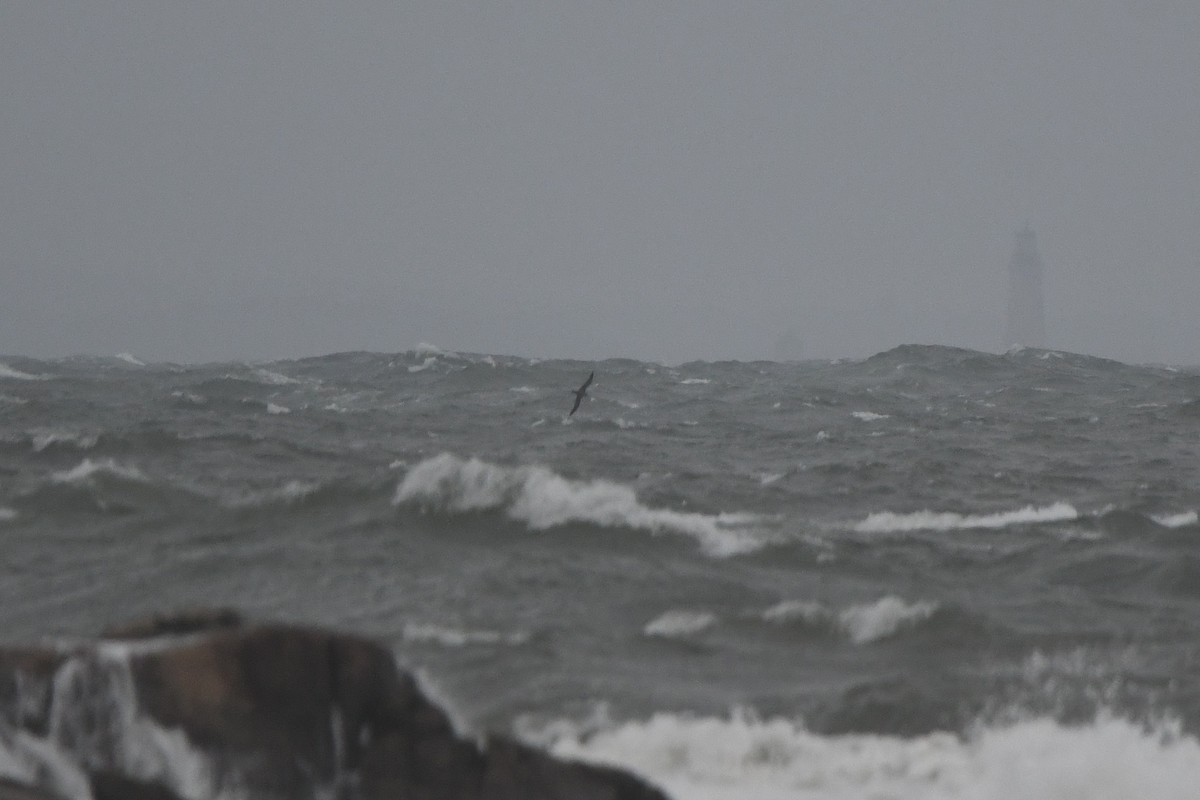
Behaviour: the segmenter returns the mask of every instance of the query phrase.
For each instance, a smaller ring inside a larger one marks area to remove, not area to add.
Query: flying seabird
[[[577,411],[589,385],[591,384],[594,376],[594,371],[591,372],[586,380],[578,390],[572,390],[576,397],[573,407],[567,416],[573,415]]]

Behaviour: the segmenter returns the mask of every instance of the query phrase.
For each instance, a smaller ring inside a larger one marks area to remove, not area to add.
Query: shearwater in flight
[[[573,415],[577,411],[589,385],[591,384],[594,376],[594,371],[591,372],[586,380],[578,390],[572,390],[576,397],[573,407],[567,416]]]

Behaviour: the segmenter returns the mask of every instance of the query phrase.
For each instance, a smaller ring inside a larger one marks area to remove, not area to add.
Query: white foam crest
[[[952,512],[935,512],[927,510],[910,513],[880,512],[871,514],[853,527],[859,533],[885,533],[925,530],[998,529],[1014,525],[1075,520],[1079,518],[1079,514],[1073,506],[1064,502],[1057,502],[1051,505],[1042,507],[1029,506],[1013,511],[976,515],[968,515]]]
[[[759,477],[760,484],[764,486],[770,485],[778,481],[784,477],[785,473],[762,473]]]
[[[194,405],[202,405],[208,402],[206,398],[198,394],[181,390],[176,390],[171,392],[172,397],[185,401]]]
[[[698,633],[711,627],[716,624],[717,620],[716,616],[710,612],[691,610],[669,610],[647,624],[643,630],[644,635],[653,637],[672,638],[684,637]]]
[[[527,385],[521,385],[523,386],[512,387],[508,390],[512,392],[528,394],[536,391],[534,388]]]
[[[963,738],[943,731],[912,738],[865,734],[826,736],[810,732],[799,719],[761,719],[749,711],[735,710],[727,719],[660,713],[646,720],[609,725],[597,731],[570,722],[556,721],[538,730],[521,730],[521,735],[561,757],[620,767],[636,772],[666,790],[675,800],[861,800],[866,797],[893,800],[1128,800],[1192,800],[1200,783],[1200,742],[1168,724],[1154,730],[1106,716],[1089,725],[1067,726],[1042,717],[994,727],[982,726]]]
[[[107,474],[134,481],[147,482],[148,478],[139,470],[135,467],[120,464],[113,459],[109,458],[102,460],[94,461],[90,459],[85,459],[77,466],[69,470],[52,473],[51,478],[54,482],[59,483],[81,484],[89,481],[96,475]]]
[[[1200,515],[1194,510],[1175,514],[1153,515],[1151,518],[1159,525],[1169,528],[1177,528],[1196,525],[1200,520]]]
[[[279,372],[260,367],[254,369],[254,372],[259,382],[269,385],[284,385],[301,384],[300,380],[291,377]]]
[[[420,342],[412,351],[415,355],[436,356],[453,356],[454,354],[430,343]]]
[[[910,604],[898,597],[889,595],[873,603],[852,606],[841,611],[837,618],[839,626],[855,644],[865,644],[890,636],[900,629],[928,619],[939,608],[935,602],[921,601]]]
[[[233,499],[225,500],[227,507],[236,508],[257,508],[280,502],[288,504],[302,500],[320,489],[320,484],[296,480],[292,480],[278,488],[252,492]]]
[[[811,625],[828,625],[857,645],[867,644],[891,636],[901,629],[913,626],[930,618],[938,608],[938,604],[931,601],[921,601],[910,603],[892,594],[870,603],[852,605],[841,610],[831,609],[817,602],[801,600],[784,601],[764,611],[762,617],[765,621],[781,624],[798,621]]]
[[[437,364],[438,360],[437,356],[432,356],[432,355],[424,359],[423,363],[419,365],[411,365],[407,367],[408,372],[413,373],[423,371]]]
[[[509,633],[490,630],[471,630],[426,623],[407,623],[403,629],[404,640],[411,642],[431,642],[448,647],[461,647],[471,645],[518,645],[526,643],[530,638],[527,632],[515,632]]]
[[[268,401],[266,409],[269,414],[278,415],[290,414],[291,410],[288,408]]]
[[[116,355],[115,358],[129,364],[136,366],[146,366],[145,362],[138,359],[129,352],[123,352]]]
[[[48,739],[89,768],[115,769],[143,781],[161,782],[184,798],[227,798],[237,796],[237,792],[219,791],[210,760],[193,747],[181,730],[164,728],[140,712],[129,666],[129,649],[118,645],[97,647],[92,653],[76,656],[61,667],[54,677]],[[221,780],[222,788],[226,788],[227,781]]]
[[[14,520],[18,517],[18,513],[14,509],[6,507],[0,507],[0,522],[5,522]]]
[[[0,775],[26,786],[33,786],[50,791],[54,797],[61,797],[67,800],[93,800],[88,778],[66,753],[47,740],[39,738],[21,730],[10,730],[5,726],[0,726]]]
[[[3,403],[11,405],[26,405],[29,401],[26,399],[5,394],[0,394],[0,403]]]
[[[687,378],[680,381],[680,384],[687,385],[710,384],[712,379],[700,378]]]
[[[876,421],[890,418],[890,415],[876,413],[868,411],[856,411],[851,414],[856,418],[863,421]]]
[[[760,527],[765,518],[747,513],[711,515],[642,506],[631,487],[605,480],[577,481],[567,479],[542,466],[501,467],[475,458],[465,460],[447,452],[413,466],[399,486],[392,503],[455,512],[502,510],[512,519],[524,522],[534,530],[544,530],[576,521],[607,527],[624,527],[656,533],[676,533],[694,537],[708,555],[723,557],[754,551],[767,544]]]
[[[98,443],[99,436],[92,434],[83,434],[75,431],[57,430],[40,430],[31,432],[31,444],[34,452],[40,452],[55,444],[69,444],[81,449],[90,449]]]
[[[36,375],[23,372],[10,367],[4,363],[0,363],[0,379],[27,380],[45,380],[50,376]]]

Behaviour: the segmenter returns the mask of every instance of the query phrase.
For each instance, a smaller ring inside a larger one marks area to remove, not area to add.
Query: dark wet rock
[[[449,717],[426,697],[413,677],[399,670],[389,650],[370,640],[327,630],[276,624],[248,624],[232,611],[206,611],[151,619],[109,630],[107,639],[61,652],[34,648],[0,648],[0,720],[61,754],[69,772],[87,774],[94,799],[159,800],[211,796],[229,788],[246,788],[250,797],[295,800],[324,796],[349,800],[665,800],[665,795],[635,777],[615,769],[557,760],[536,749],[502,736],[477,741],[456,731]],[[47,779],[37,789],[58,785]]]
[[[160,784],[139,781],[112,771],[101,770],[93,773],[89,778],[94,800],[181,800],[178,795]]]
[[[169,635],[181,635],[242,626],[244,620],[240,613],[232,609],[219,608],[215,609],[196,609],[155,616],[107,628],[101,633],[101,638],[126,640],[145,639]]]
[[[57,796],[6,778],[0,778],[0,800],[58,800]]]

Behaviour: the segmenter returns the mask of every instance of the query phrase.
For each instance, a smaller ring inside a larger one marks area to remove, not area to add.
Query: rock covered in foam
[[[665,795],[636,778],[614,769],[559,760],[502,735],[475,740],[458,735],[447,715],[425,697],[413,677],[397,669],[392,653],[373,641],[328,630],[277,624],[247,624],[231,611],[206,611],[148,620],[111,629],[106,639],[66,648],[22,647],[0,648],[0,798],[38,798],[160,800],[238,797],[302,800],[306,798],[460,800],[665,800]]]

